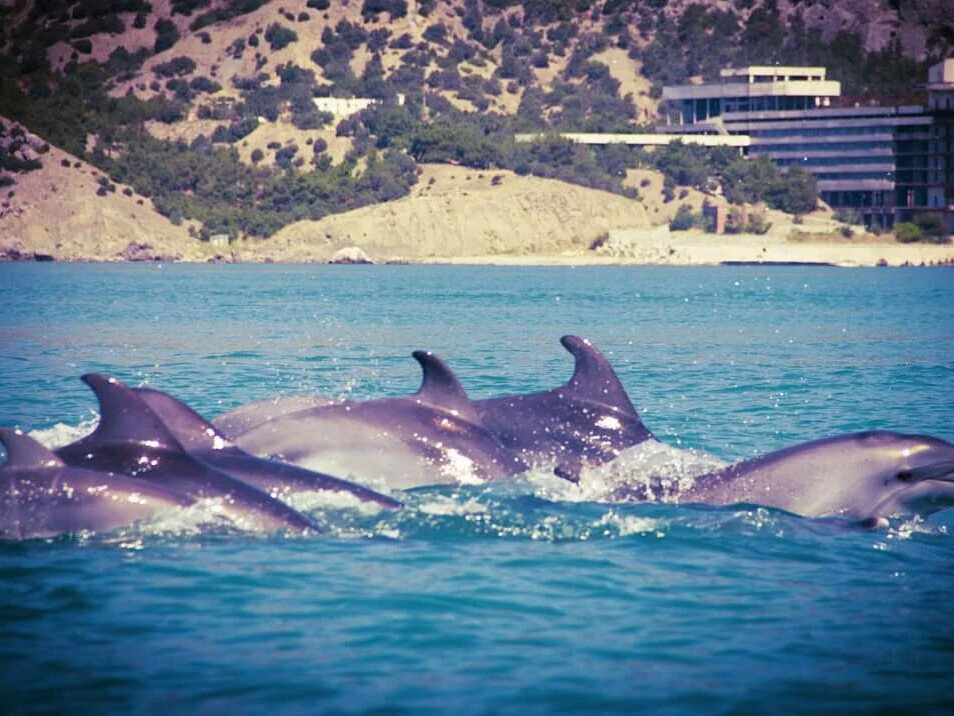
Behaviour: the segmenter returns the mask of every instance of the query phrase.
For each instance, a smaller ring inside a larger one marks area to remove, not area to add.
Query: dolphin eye
[[[912,480],[914,476],[912,471],[908,470],[903,470],[897,473],[897,479],[901,481],[907,482]]]

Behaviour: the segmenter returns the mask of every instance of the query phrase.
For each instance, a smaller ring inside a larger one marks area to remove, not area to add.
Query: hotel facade
[[[911,221],[915,214],[936,214],[943,222],[945,233],[954,233],[954,59],[948,59],[930,68],[926,88],[928,104],[905,106],[843,106],[839,82],[827,79],[825,67],[760,66],[722,70],[719,83],[664,87],[663,97],[674,111],[664,129],[668,134],[748,137],[747,155],[770,157],[783,171],[796,164],[815,175],[822,200],[836,208],[850,208],[858,211],[866,224],[890,228],[897,222]]]

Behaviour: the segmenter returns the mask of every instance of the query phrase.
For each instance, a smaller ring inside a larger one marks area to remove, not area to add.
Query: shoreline
[[[80,240],[60,244],[28,247],[30,242],[0,242],[0,262],[135,263],[349,264],[478,265],[501,266],[714,266],[718,265],[875,267],[882,266],[954,266],[954,243],[901,243],[888,238],[865,235],[850,239],[818,234],[794,240],[778,235],[717,235],[694,231],[659,234],[652,230],[635,232],[628,240],[595,249],[577,248],[532,251],[515,247],[513,251],[449,255],[401,255],[396,244],[390,252],[387,246],[365,251],[360,244],[340,247],[340,243],[313,240],[311,234],[293,241],[241,240],[220,246],[194,240],[183,242],[140,236],[119,249],[123,243]]]
[[[713,247],[697,252],[681,249],[669,255],[656,249],[644,256],[611,256],[592,251],[551,254],[493,254],[468,256],[386,257],[369,261],[354,262],[319,259],[259,257],[241,252],[226,254],[218,253],[207,257],[187,256],[172,256],[158,252],[154,255],[131,258],[120,256],[61,257],[27,252],[16,256],[0,255],[0,263],[15,263],[188,264],[195,265],[226,264],[261,265],[417,265],[527,267],[579,266],[584,267],[615,266],[727,266],[791,266],[848,268],[897,267],[954,267],[954,245],[927,245],[915,247],[908,245],[872,245],[840,251],[827,244],[799,244],[795,250],[791,245],[757,255],[736,251],[720,251]]]

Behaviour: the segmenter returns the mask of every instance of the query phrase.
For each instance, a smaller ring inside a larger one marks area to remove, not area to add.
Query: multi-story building
[[[664,87],[663,96],[675,110],[666,132],[742,135],[750,137],[748,155],[767,155],[783,169],[799,164],[816,177],[821,197],[829,206],[856,208],[866,223],[889,227],[897,221],[910,221],[917,212],[939,214],[947,233],[954,233],[954,58],[930,68],[926,106],[842,106],[839,82],[826,79],[825,67],[753,67],[721,71],[720,83]]]

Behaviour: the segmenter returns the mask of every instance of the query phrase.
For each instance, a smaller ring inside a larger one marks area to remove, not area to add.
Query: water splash
[[[694,484],[696,477],[724,468],[727,463],[709,454],[697,450],[676,448],[656,441],[647,441],[641,444],[625,450],[613,461],[598,466],[584,467],[577,483],[556,479],[549,471],[535,470],[528,474],[538,494],[550,500],[572,502],[678,502],[679,495]]]
[[[50,449],[55,449],[76,441],[92,433],[99,422],[99,414],[92,411],[90,416],[76,425],[71,425],[63,423],[57,423],[51,427],[30,431],[28,435]]]

